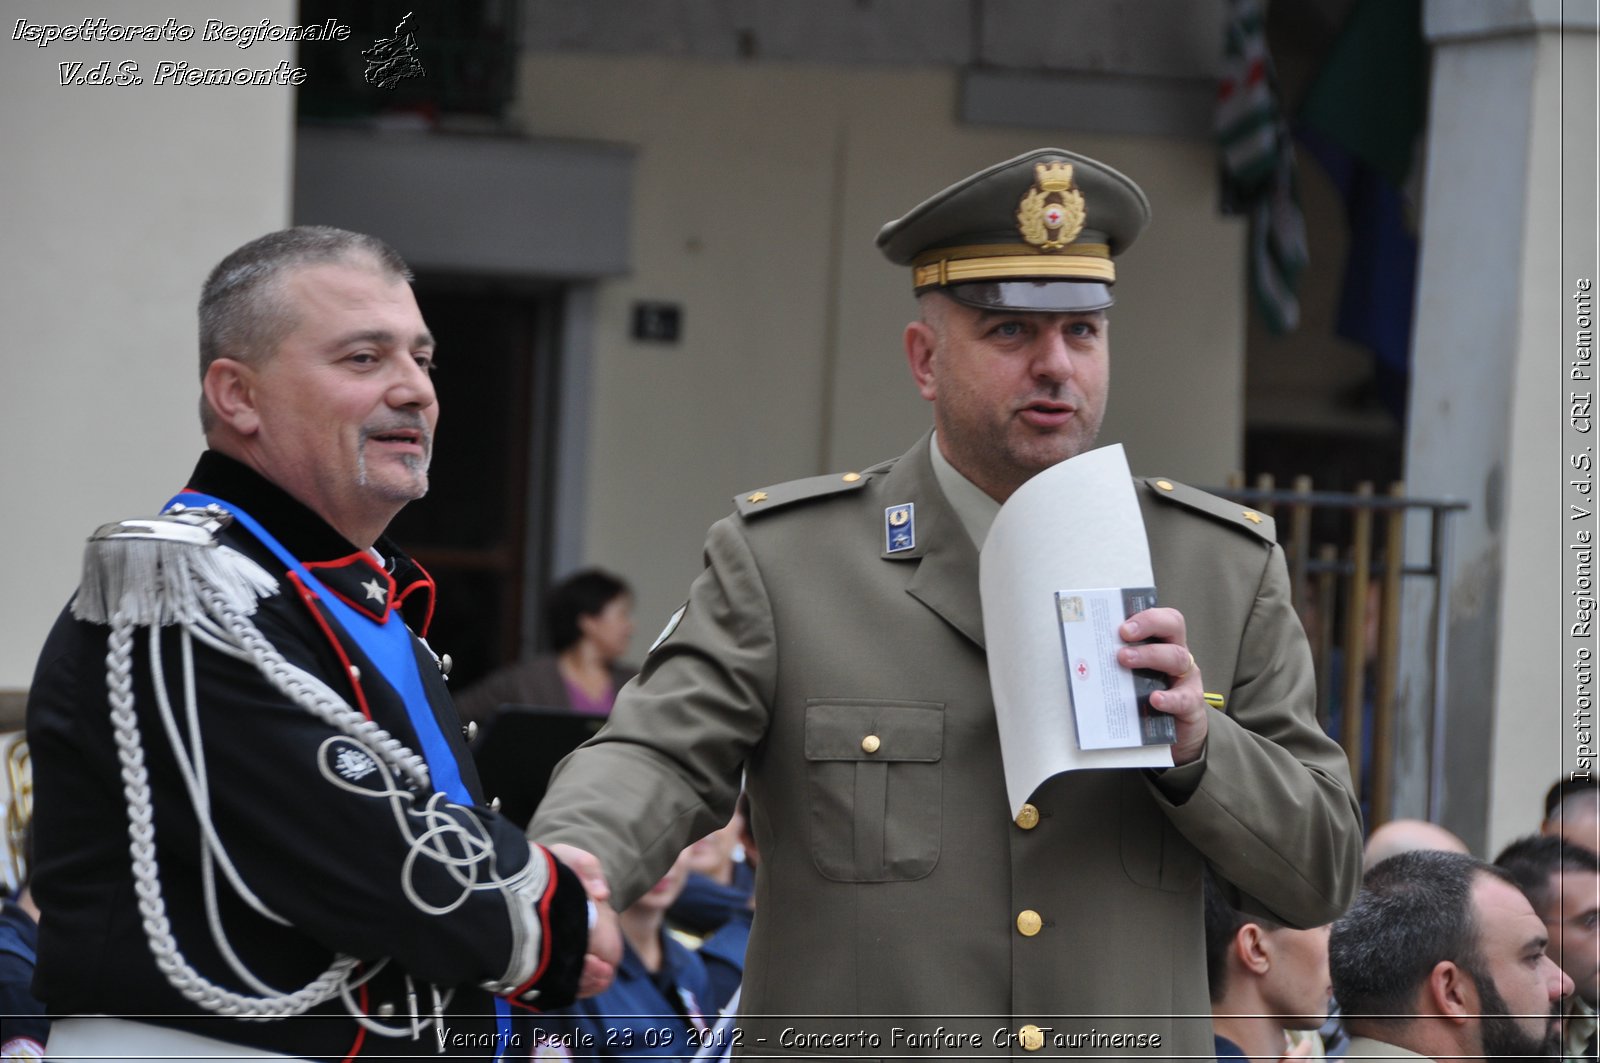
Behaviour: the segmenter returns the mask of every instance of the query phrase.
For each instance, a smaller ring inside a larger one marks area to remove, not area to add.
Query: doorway
[[[451,685],[460,690],[500,664],[515,660],[524,641],[525,594],[548,583],[559,380],[560,286],[442,274],[420,274],[415,284],[417,299],[438,346],[434,380],[441,412],[427,496],[405,508],[390,527],[390,535],[431,573],[437,583],[437,600],[429,640],[437,652],[452,655]]]

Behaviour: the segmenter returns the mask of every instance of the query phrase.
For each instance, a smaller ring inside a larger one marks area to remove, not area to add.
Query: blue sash
[[[345,632],[382,674],[382,678],[401,698],[418,739],[434,788],[458,805],[470,807],[475,803],[461,776],[459,767],[427,698],[418,669],[410,633],[396,607],[391,607],[383,624],[352,607],[319,580],[254,518],[230,502],[198,492],[186,491],[167,502],[192,507],[216,504],[245,527],[315,594]],[[512,1038],[509,1004],[503,997],[494,996],[499,1033],[496,1060],[500,1059]]]

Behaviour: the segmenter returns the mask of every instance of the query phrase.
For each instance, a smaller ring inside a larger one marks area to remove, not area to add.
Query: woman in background
[[[610,711],[617,691],[636,671],[620,663],[634,633],[632,591],[623,580],[599,569],[585,569],[571,575],[550,590],[543,605],[552,652],[500,668],[463,693],[455,702],[462,721],[488,722],[504,704],[561,709],[583,715],[606,716]]]

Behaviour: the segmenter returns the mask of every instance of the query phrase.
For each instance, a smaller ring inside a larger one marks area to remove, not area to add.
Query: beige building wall
[[[8,561],[0,610],[0,691],[26,687],[48,627],[76,585],[83,538],[102,521],[148,512],[180,487],[199,449],[194,307],[204,274],[228,248],[287,222],[293,118],[292,89],[271,87],[178,87],[154,84],[155,65],[164,59],[209,66],[271,67],[293,57],[290,44],[256,44],[247,51],[219,42],[57,43],[44,48],[11,39],[18,18],[34,23],[78,23],[89,17],[203,27],[207,18],[245,19],[202,0],[171,0],[156,7],[84,0],[9,0],[0,50],[0,315],[8,336],[0,361],[0,498],[5,498],[0,547]],[[144,85],[61,86],[60,63],[137,62]],[[297,21],[292,0],[266,0],[249,5],[248,20]]]
[[[1480,855],[1492,857],[1511,839],[1537,829],[1546,788],[1574,767],[1579,737],[1569,716],[1578,699],[1571,662],[1579,644],[1568,634],[1577,564],[1566,547],[1574,538],[1567,458],[1594,442],[1567,431],[1570,390],[1566,374],[1576,322],[1571,297],[1579,277],[1596,278],[1595,14],[1592,6],[1428,0],[1423,25],[1435,48],[1406,474],[1408,488],[1422,496],[1463,498],[1470,506],[1454,523],[1454,562],[1449,571],[1448,650],[1439,676],[1447,683],[1438,734],[1442,773],[1434,811]],[[1402,744],[1413,751],[1425,748],[1431,661],[1405,648],[1420,646],[1429,621],[1413,600],[1402,645]],[[1402,767],[1401,789],[1422,779],[1427,766],[1414,759],[1411,771]],[[1411,558],[1421,559],[1421,527],[1413,522]]]
[[[1570,714],[1577,708],[1577,678],[1571,663],[1580,644],[1595,650],[1595,638],[1572,639],[1569,629],[1573,615],[1568,591],[1575,585],[1574,528],[1595,529],[1594,517],[1575,522],[1566,502],[1584,502],[1592,514],[1594,504],[1571,490],[1569,456],[1595,444],[1592,429],[1585,438],[1567,431],[1571,392],[1594,392],[1593,382],[1571,383],[1567,374],[1575,322],[1573,294],[1577,277],[1597,282],[1596,185],[1595,32],[1583,32],[1539,32],[1532,41],[1535,57],[1528,159],[1530,195],[1526,203],[1527,251],[1522,263],[1520,288],[1525,294],[1519,323],[1506,480],[1505,554],[1491,768],[1487,855],[1536,828],[1545,790],[1558,776],[1577,767],[1578,736]]]
[[[587,561],[622,571],[639,590],[642,650],[698,571],[705,528],[729,510],[732,495],[786,479],[855,468],[901,453],[930,423],[930,412],[912,388],[899,337],[916,309],[906,274],[883,260],[872,243],[879,226],[955,179],[1029,148],[1054,143],[1107,161],[1139,180],[1153,202],[1155,222],[1121,264],[1112,331],[1114,388],[1102,440],[1125,442],[1136,470],[1214,484],[1241,460],[1244,327],[1244,224],[1217,216],[1213,148],[1208,142],[1070,132],[1070,115],[1058,133],[958,125],[954,71],[533,54],[523,64],[521,124],[528,134],[622,141],[638,151],[633,212],[634,272],[599,286],[584,523]],[[671,347],[628,338],[633,301],[675,301],[684,307],[682,341]]]

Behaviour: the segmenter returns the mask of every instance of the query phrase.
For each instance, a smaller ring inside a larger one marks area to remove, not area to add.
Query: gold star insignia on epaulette
[[[763,491],[757,491],[747,496],[747,501],[753,504],[763,502],[769,497],[767,493]]]
[[[1249,521],[1253,524],[1259,525],[1262,521],[1262,517],[1254,511],[1248,510],[1244,510],[1242,513],[1243,518]]]

